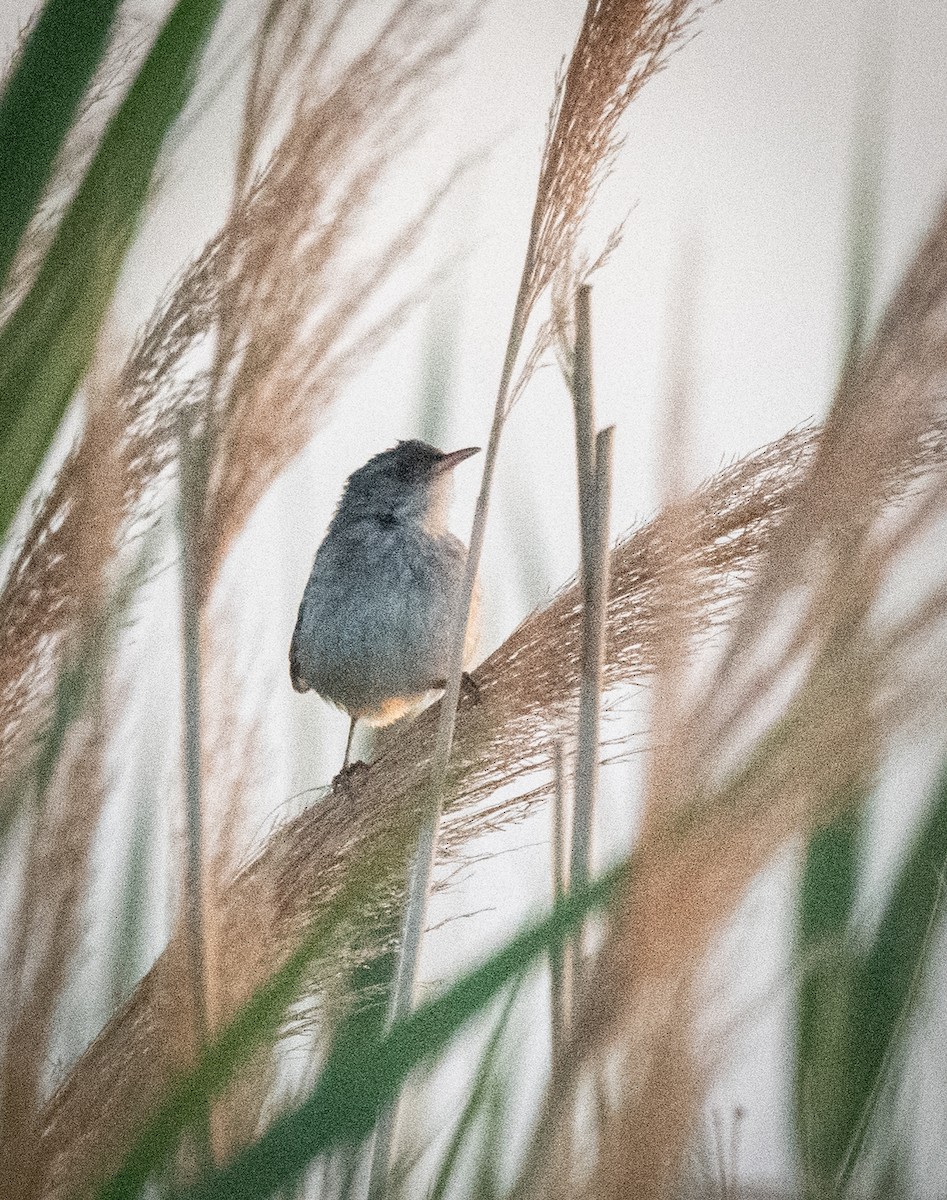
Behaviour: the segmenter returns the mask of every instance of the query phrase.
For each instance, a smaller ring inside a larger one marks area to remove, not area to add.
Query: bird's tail
[[[289,670],[292,686],[297,692],[302,693],[310,690],[310,685],[303,676],[297,646],[295,631],[289,650]]]

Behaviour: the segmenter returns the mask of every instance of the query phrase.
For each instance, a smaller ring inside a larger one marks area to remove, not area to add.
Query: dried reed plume
[[[103,613],[110,588],[109,570],[114,556],[117,476],[114,398],[108,390],[89,387],[95,401],[82,451],[76,458],[76,510],[79,527],[75,544],[78,618],[69,657],[74,678],[69,685],[84,691],[88,702],[81,716],[64,709],[57,714],[56,753],[32,781],[31,808],[13,839],[23,866],[3,960],[3,977],[8,990],[4,1004],[0,1101],[0,1166],[4,1178],[24,1200],[41,1195],[45,1184],[40,1115],[47,1092],[47,1075],[62,998],[84,933],[82,915],[90,873],[90,855],[106,791],[103,769],[105,734],[103,687],[100,664],[106,640]]]
[[[617,907],[579,1010],[574,1035],[529,1159],[529,1190],[540,1193],[550,1178],[545,1156],[562,1126],[570,1126],[576,1081],[610,1049],[648,1064],[641,1088],[624,1095],[620,1109],[636,1129],[635,1145],[664,1145],[667,1162],[638,1173],[634,1151],[620,1164],[611,1156],[600,1166],[655,1198],[676,1183],[702,1088],[680,1088],[677,1074],[694,1052],[694,1018],[665,1004],[669,995],[699,995],[714,941],[753,878],[793,836],[809,834],[837,817],[876,773],[887,742],[919,710],[917,663],[905,653],[916,633],[941,634],[947,607],[944,584],[904,604],[897,616],[878,619],[885,588],[904,553],[947,502],[947,478],[938,429],[942,429],[942,366],[947,348],[947,209],[941,211],[864,355],[850,366],[817,451],[745,594],[723,656],[702,687],[683,689],[661,707],[658,749],[627,893]],[[678,552],[659,567],[677,598],[701,594],[702,586]],[[685,607],[662,604],[669,624],[659,662],[692,638]],[[916,467],[918,447],[934,434],[921,488],[907,505],[889,503]],[[691,1096],[691,1120],[676,1119],[673,1145],[662,1094]],[[666,1043],[681,1046],[681,1060],[663,1054]],[[665,516],[673,523],[687,515],[673,505]],[[652,1089],[651,1069],[664,1073]]]
[[[344,794],[332,793],[276,833],[260,854],[235,877],[222,900],[217,938],[224,992],[237,1004],[283,959],[313,915],[334,896],[348,864],[371,850],[416,797],[416,784],[428,765],[438,709],[424,713]],[[538,779],[527,793],[504,799],[499,790],[546,767],[559,724],[573,715],[578,686],[580,593],[574,584],[542,611],[529,618],[480,669],[481,704],[461,707],[456,748],[457,797],[445,816],[441,851],[455,856],[469,839],[525,815],[544,799],[548,784]],[[114,1163],[161,1093],[177,1062],[175,1030],[186,979],[180,947],[172,944],[64,1082],[48,1108],[45,1148],[57,1189],[76,1186]],[[688,529],[687,552],[701,586],[689,615],[695,630],[709,631],[722,621],[735,590],[752,567],[795,492],[814,453],[816,435],[798,430],[727,470],[701,490]],[[606,667],[607,686],[625,684],[648,672],[662,627],[652,563],[664,560],[661,518],[634,533],[613,551]],[[923,455],[941,452],[944,438]]]
[[[701,999],[694,996],[685,983],[678,990],[656,1000],[651,1012],[626,1025],[618,1050],[619,1058],[610,1074],[617,1082],[617,1097],[603,1105],[602,1126],[598,1135],[594,1168],[586,1193],[602,1200],[619,1200],[633,1195],[638,1200],[661,1200],[674,1194],[680,1182],[680,1151],[693,1137],[694,1116],[702,1100],[706,1073],[704,1064],[693,1042],[693,1028]]]
[[[213,458],[202,557],[207,584],[256,501],[303,444],[353,366],[389,332],[405,307],[396,303],[366,319],[366,301],[417,245],[429,209],[389,236],[367,269],[351,249],[360,234],[375,182],[410,137],[420,101],[432,88],[467,27],[462,15],[436,19],[434,0],[403,0],[370,47],[358,59],[331,70],[328,63],[341,29],[344,5],[340,5],[313,53],[292,76],[301,90],[290,98],[291,119],[269,160],[236,203],[227,227],[207,245],[157,310],[137,342],[119,378],[119,407],[125,429],[116,449],[121,469],[120,524],[126,534],[142,527],[163,496],[159,485],[175,458],[179,411],[188,404],[202,411],[210,404]],[[75,619],[79,585],[74,548],[79,528],[75,504],[80,447],[67,459],[40,505],[14,558],[0,598],[0,784],[9,782],[46,715],[65,634]],[[206,373],[195,374],[194,354],[214,330],[224,311],[233,334],[233,360],[221,363],[216,389]],[[300,19],[309,6],[289,6]]]
[[[269,39],[284,48],[275,61],[261,48],[248,105],[240,171],[248,181],[227,229],[222,318],[223,353],[215,364],[210,431],[212,463],[206,504],[203,552],[206,594],[226,551],[262,495],[308,440],[347,376],[392,329],[416,296],[372,314],[372,301],[416,247],[443,192],[369,253],[355,251],[365,212],[380,179],[395,157],[417,134],[419,117],[470,26],[461,8],[451,14],[432,0],[401,0],[367,49],[342,70],[331,63],[346,9],[341,4],[305,58],[285,31],[311,21],[308,4],[271,6]],[[304,85],[293,101],[293,120],[260,175],[252,177],[253,148],[267,139],[282,81],[289,69]]]
[[[910,458],[917,438],[936,421],[944,403],[944,363],[947,359],[947,202],[943,201],[865,351],[845,365],[817,460],[807,481],[805,495],[773,547],[756,586],[756,599],[741,616],[741,626],[713,683],[719,698],[730,688],[744,697],[740,706],[718,708],[730,712],[732,722],[767,690],[758,661],[754,674],[753,661],[781,596],[815,572],[824,572],[826,557],[843,571],[856,557],[871,553],[869,543],[878,541],[877,514],[889,497],[890,481],[899,479],[900,465]],[[943,501],[939,489],[931,489],[926,500],[928,520]],[[812,614],[800,605],[796,624],[803,627]],[[794,653],[791,637],[786,653]]]
[[[620,122],[628,107],[648,80],[660,71],[705,7],[690,0],[590,0],[567,68],[558,85],[550,117],[530,231],[527,254],[513,324],[521,333],[536,302],[558,273],[578,267],[582,258],[579,240],[588,212],[622,145]]]

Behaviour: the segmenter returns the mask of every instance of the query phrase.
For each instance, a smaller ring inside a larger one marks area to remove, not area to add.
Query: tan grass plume
[[[368,268],[352,251],[379,177],[410,137],[421,98],[431,91],[468,26],[463,13],[446,16],[431,0],[402,0],[373,43],[357,59],[333,66],[332,55],[346,5],[338,6],[311,55],[288,72],[301,90],[278,93],[292,116],[258,175],[247,168],[249,181],[224,230],[208,244],[164,298],[136,342],[119,380],[119,413],[125,428],[115,451],[121,464],[120,515],[124,536],[143,527],[164,496],[161,486],[175,460],[179,412],[185,406],[211,410],[212,469],[204,529],[205,580],[209,585],[227,549],[267,487],[305,443],[353,367],[394,327],[410,299],[366,315],[367,300],[417,246],[430,205],[386,240]],[[75,619],[78,591],[73,549],[79,526],[75,503],[80,446],[66,461],[38,507],[9,569],[0,598],[0,784],[10,781],[45,718],[65,634]],[[223,313],[233,340],[233,358],[218,364],[217,381],[195,369],[196,354],[208,341]],[[301,21],[312,7],[301,3],[288,8]]]
[[[332,899],[349,863],[366,854],[416,796],[416,785],[430,758],[437,708],[424,713],[345,793],[331,793],[278,831],[230,883],[221,910],[218,937],[221,964],[231,977],[223,987],[234,1003],[243,998],[284,958],[315,911]],[[468,840],[527,813],[547,797],[548,781],[538,779],[529,791],[505,799],[499,789],[546,768],[560,721],[571,718],[577,696],[579,651],[579,593],[574,584],[542,611],[529,618],[478,671],[482,700],[478,707],[461,706],[455,757],[458,774],[457,799],[445,814],[441,851],[449,856],[459,853]],[[48,1110],[45,1149],[61,1186],[81,1182],[112,1161],[158,1097],[174,1066],[167,1026],[176,1020],[185,974],[179,947],[170,947],[60,1087]],[[693,507],[687,550],[702,588],[690,614],[695,630],[714,628],[724,617],[735,587],[751,568],[801,480],[814,451],[816,435],[807,430],[793,433],[729,469],[701,490],[701,502]],[[606,679],[610,686],[634,680],[649,670],[661,624],[652,569],[663,535],[660,520],[635,532],[613,551]],[[248,944],[260,951],[247,961]]]

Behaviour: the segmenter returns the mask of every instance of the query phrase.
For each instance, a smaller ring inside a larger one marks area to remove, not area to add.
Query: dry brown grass
[[[688,33],[703,7],[692,0],[590,0],[569,63],[558,85],[550,117],[530,231],[527,254],[512,326],[520,339],[538,299],[560,273],[588,275],[580,266],[584,256],[579,241],[591,206],[622,145],[620,123],[628,107],[649,79],[662,69],[670,55]],[[569,293],[573,292],[575,279],[570,279]]]
[[[278,831],[230,883],[220,914],[219,959],[228,978],[224,988],[234,1004],[246,996],[284,958],[314,914],[334,896],[348,865],[373,851],[409,804],[417,802],[416,786],[430,759],[437,709],[426,711],[347,791],[330,794]],[[579,643],[579,593],[574,584],[542,611],[529,618],[477,672],[482,702],[461,707],[455,751],[456,798],[445,815],[441,852],[455,856],[469,839],[523,816],[547,797],[548,780],[537,781],[525,794],[505,795],[499,790],[548,766],[555,735],[574,714],[578,683]],[[158,1097],[173,1066],[171,1026],[180,1020],[178,1004],[186,982],[180,953],[172,945],[72,1072],[48,1107],[45,1151],[59,1184],[80,1182],[112,1161]],[[813,432],[800,430],[742,461],[705,486],[691,511],[687,552],[700,587],[689,615],[695,631],[716,628],[800,484],[817,442]],[[610,687],[638,679],[649,670],[663,621],[653,572],[664,534],[661,518],[631,535],[613,551],[606,680]]]
[[[706,1069],[694,1045],[692,1031],[701,1003],[688,991],[686,980],[681,988],[651,999],[651,1012],[639,1013],[618,1048],[618,1061],[611,1064],[611,1075],[618,1080],[618,1093],[604,1108],[604,1122],[597,1139],[597,1158],[588,1186],[572,1188],[571,1194],[613,1200],[634,1196],[640,1200],[661,1200],[674,1194],[680,1180],[681,1147],[687,1145],[693,1134],[694,1118],[703,1096]],[[660,1123],[653,1117],[660,1112]]]
[[[462,10],[446,16],[431,0],[403,0],[361,56],[341,63],[331,55],[344,21],[331,18],[306,59],[278,22],[273,42],[296,57],[276,96],[280,111],[292,114],[282,128],[260,127],[249,144],[270,152],[258,170],[249,151],[246,193],[237,197],[228,226],[210,242],[165,298],[137,342],[119,378],[121,484],[119,522],[125,534],[142,527],[163,497],[161,484],[175,459],[179,412],[187,405],[209,413],[212,464],[203,538],[205,592],[231,544],[265,490],[309,438],[349,374],[394,327],[415,298],[395,300],[368,314],[368,301],[416,249],[436,199],[373,247],[370,265],[356,249],[380,178],[414,134],[448,61],[469,27]],[[78,600],[74,547],[79,527],[75,504],[81,445],[68,458],[39,505],[0,593],[0,781],[9,781],[46,716],[64,639],[75,619]],[[194,373],[194,354],[212,334],[223,311],[233,350],[214,376]],[[278,5],[292,29],[307,16],[309,4]],[[265,79],[285,61],[278,54]],[[252,119],[264,120],[270,109],[265,105]]]
[[[915,539],[946,503],[940,374],[947,333],[947,209],[942,209],[864,355],[849,366],[824,435],[759,563],[716,665],[702,680],[682,679],[660,706],[657,747],[629,886],[610,923],[575,1020],[573,1039],[551,1091],[524,1178],[529,1194],[541,1194],[552,1178],[547,1156],[561,1129],[570,1127],[578,1081],[610,1055],[631,1056],[645,1068],[616,1105],[612,1120],[636,1135],[623,1150],[605,1133],[593,1193],[669,1195],[678,1181],[706,1083],[694,1074],[697,1012],[707,1011],[701,990],[716,939],[755,877],[794,836],[805,836],[838,816],[876,772],[886,743],[924,707],[916,666],[902,668],[909,637],[943,635],[944,588],[905,599],[896,616],[880,619],[886,589]],[[677,549],[656,563],[655,586],[669,582],[674,603],[659,603],[669,625],[656,636],[656,662],[679,659],[693,632],[686,611],[703,589],[681,549],[686,543],[687,506],[676,505],[663,514]],[[911,503],[891,504],[918,465],[918,448],[931,449]],[[668,1005],[668,997],[692,996],[690,1005]]]
[[[43,1193],[45,1164],[39,1149],[42,1132],[40,1115],[47,1092],[47,1078],[56,1022],[83,936],[83,917],[91,871],[90,856],[107,791],[102,762],[107,741],[102,677],[96,664],[107,640],[103,617],[109,591],[116,536],[118,465],[114,456],[118,432],[113,394],[106,381],[93,379],[89,390],[94,402],[82,453],[75,460],[77,538],[73,548],[76,577],[77,620],[68,658],[88,695],[82,716],[60,714],[54,735],[60,744],[54,760],[32,778],[27,808],[5,849],[8,863],[19,858],[18,885],[1,967],[5,991],[0,1072],[0,1168],[7,1185],[26,1200]]]
[[[822,587],[800,591],[806,602],[797,607],[796,634],[786,638],[789,655],[814,621],[825,623],[814,608],[822,604],[839,610],[832,588],[845,586],[844,575],[866,571],[877,578],[897,543],[908,544],[919,531],[916,517],[897,531],[878,519],[919,439],[936,421],[942,409],[942,365],[947,354],[947,204],[942,203],[864,353],[850,363],[842,376],[820,451],[791,520],[785,524],[755,586],[754,602],[746,607],[713,685],[733,725],[741,719],[751,703],[766,691],[773,652],[755,663],[781,597],[815,577]],[[920,524],[933,519],[943,500],[942,484],[928,489]]]
[[[259,58],[246,120],[241,165],[247,188],[236,204],[225,237],[223,348],[215,366],[210,421],[211,463],[202,552],[207,592],[229,546],[266,490],[311,437],[341,385],[416,300],[415,296],[378,310],[376,298],[396,270],[411,257],[444,193],[439,191],[417,214],[369,251],[357,249],[364,218],[378,184],[395,157],[417,135],[420,114],[430,112],[431,97],[469,28],[462,6],[451,15],[430,0],[402,0],[365,51],[341,69],[332,57],[342,24],[343,4],[305,57],[288,31],[312,21],[307,4],[271,6],[270,52]],[[291,100],[292,121],[260,174],[253,173],[254,146],[265,144],[279,122],[287,72],[300,85]]]

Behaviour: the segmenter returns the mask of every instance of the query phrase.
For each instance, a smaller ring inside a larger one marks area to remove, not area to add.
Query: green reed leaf
[[[5,284],[14,255],[49,182],[55,161],[74,119],[81,99],[102,57],[118,4],[117,0],[48,0],[28,37],[0,100],[0,176],[4,183],[0,199],[0,289]]]
[[[221,0],[179,0],[166,21],[121,106],[107,128],[101,146],[62,221],[34,284],[0,334],[0,534],[5,533],[50,445],[67,406],[91,361],[98,333],[150,187],[155,165],[167,134],[190,93],[198,61],[221,6]]]

